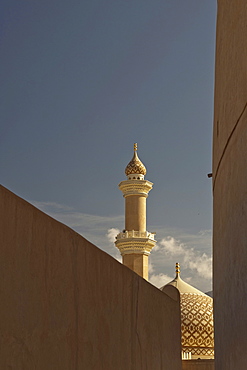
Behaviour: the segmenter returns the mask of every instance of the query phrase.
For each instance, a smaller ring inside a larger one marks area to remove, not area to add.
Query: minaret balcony
[[[119,233],[116,237],[115,245],[119,250],[121,254],[121,255],[132,254],[143,254],[148,256],[155,245],[156,244],[156,240],[154,239],[155,233],[151,233],[147,231],[141,232],[142,231],[137,231],[131,230],[133,231],[126,231]]]
[[[126,181],[122,181],[119,185],[120,190],[124,193],[123,194],[124,197],[134,195],[139,195],[147,197],[150,190],[152,189],[153,183],[147,180],[124,180]]]
[[[136,238],[147,238],[153,240],[155,240],[155,234],[157,233],[153,233],[146,231],[137,231],[131,230],[133,231],[126,231],[128,230],[121,232],[116,236],[117,241],[119,239]]]

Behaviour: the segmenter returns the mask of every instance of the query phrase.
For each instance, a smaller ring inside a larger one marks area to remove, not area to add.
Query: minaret
[[[122,256],[123,264],[147,280],[148,280],[148,257],[152,248],[155,246],[154,233],[151,233],[146,230],[146,199],[153,184],[149,181],[144,179],[144,175],[146,174],[146,168],[137,156],[137,145],[135,142],[134,147],[134,156],[127,166],[125,172],[127,179],[119,184],[119,187],[122,192],[125,199],[125,230],[117,235],[115,245],[119,249]]]

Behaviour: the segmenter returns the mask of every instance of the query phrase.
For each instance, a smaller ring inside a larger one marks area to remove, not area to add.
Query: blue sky
[[[207,173],[211,172],[211,154],[213,107],[216,0],[141,0],[97,0],[71,1],[3,0],[1,4],[0,21],[1,58],[0,63],[1,82],[0,133],[0,166],[1,184],[73,228],[98,246],[117,258],[117,252],[112,242],[115,230],[124,228],[124,200],[117,184],[125,178],[124,170],[133,153],[133,143],[138,141],[138,153],[147,168],[146,178],[154,183],[154,187],[148,199],[148,231],[157,231],[158,249],[152,253],[150,273],[156,286],[161,284],[174,275],[174,267],[177,260],[181,263],[182,276],[202,290],[211,290],[210,272],[211,253],[212,203],[211,180],[207,178]]]

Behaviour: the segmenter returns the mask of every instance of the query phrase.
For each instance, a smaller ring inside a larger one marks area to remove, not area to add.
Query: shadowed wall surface
[[[183,360],[182,363],[182,370],[213,370],[215,369],[214,364],[214,360],[206,359],[208,360]]]
[[[213,144],[213,190],[214,200],[213,213],[214,217],[213,234],[214,262],[215,354],[216,370],[245,370],[247,366],[247,316],[246,312],[247,302],[247,204],[247,62],[247,7],[246,0],[218,0],[218,7],[215,86],[215,106]]]
[[[101,370],[144,370],[181,369],[180,326],[180,314],[179,297],[172,299],[163,293],[66,226],[56,221],[0,185],[0,319],[0,369],[50,370],[90,369]]]

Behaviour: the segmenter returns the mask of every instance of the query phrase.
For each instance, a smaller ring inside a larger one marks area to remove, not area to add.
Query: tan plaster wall
[[[146,231],[146,197],[144,196],[136,195],[132,195],[130,196],[126,196],[125,201],[125,229],[129,231],[135,230],[136,231],[142,231],[142,232]]]
[[[161,369],[181,370],[180,349],[180,333],[179,300],[173,300],[70,229],[46,215],[1,186],[0,188],[0,369],[24,370],[85,370],[151,370]]]
[[[183,360],[182,363],[182,370],[213,370],[215,369],[214,364],[214,360]]]
[[[214,197],[213,216],[214,284],[215,351],[215,370],[243,370],[247,369],[247,258],[247,106],[247,5],[246,0],[218,0],[217,38],[216,55],[215,103],[213,149],[213,193]]]

